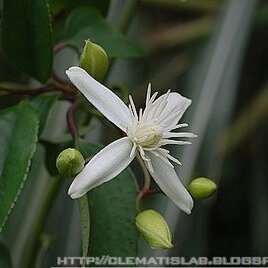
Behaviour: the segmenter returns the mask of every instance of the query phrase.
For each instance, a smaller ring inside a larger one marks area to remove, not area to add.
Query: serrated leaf
[[[9,58],[16,66],[19,69],[23,72],[37,79],[42,82],[45,82],[50,76],[52,71],[53,53],[52,35],[48,3],[47,0],[9,0],[4,2],[3,9],[2,32],[2,41],[3,47]]]
[[[134,176],[129,167],[114,179],[96,188],[88,193],[91,222],[90,231],[89,256],[100,256],[105,255],[126,257],[127,256],[137,256],[138,246],[138,234],[135,225],[136,209],[135,205],[136,195],[137,194]],[[85,144],[81,146],[83,154],[86,156],[92,155],[101,149],[99,146],[91,144]]]
[[[85,7],[81,7],[74,10],[69,16],[66,22],[65,27],[62,33],[58,35],[58,39],[65,41],[68,44],[75,47],[80,50],[81,50],[85,43],[85,40],[89,39],[93,41],[93,42],[102,46],[110,57],[139,57],[144,55],[144,51],[135,43],[129,40],[129,39],[119,32],[108,23],[97,10],[90,8]]]
[[[36,148],[39,124],[38,116],[31,106],[27,103],[20,103],[20,104],[0,112],[0,145],[1,143],[0,152],[0,228],[0,232],[3,227],[13,207],[26,179],[32,157]]]

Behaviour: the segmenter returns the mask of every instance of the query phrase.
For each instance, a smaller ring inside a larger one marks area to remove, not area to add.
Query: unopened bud
[[[60,174],[65,177],[72,177],[77,175],[84,167],[85,162],[83,157],[80,152],[75,149],[71,148],[68,148],[61,152],[57,158],[56,162],[56,166]]]
[[[153,210],[149,209],[142,212],[137,215],[136,220],[136,224],[137,228],[139,231],[144,237],[151,247],[155,249],[169,249],[173,247],[171,240],[172,240],[171,233],[167,224],[167,223],[163,217],[157,212]]]
[[[97,80],[102,80],[106,73],[108,69],[109,63],[107,55],[104,49],[100,46],[94,43],[89,40],[87,40],[80,58],[80,67],[87,71],[89,74]]]
[[[217,186],[215,182],[209,179],[204,177],[194,179],[188,186],[188,189],[191,194],[194,198],[205,198],[209,197],[215,193],[217,189]]]

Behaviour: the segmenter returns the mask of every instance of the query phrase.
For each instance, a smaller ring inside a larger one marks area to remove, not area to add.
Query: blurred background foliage
[[[64,71],[67,67],[78,64],[78,52],[82,52],[83,40],[90,38],[104,47],[110,59],[110,70],[104,82],[124,99],[129,92],[133,95],[138,107],[142,106],[148,81],[152,82],[153,90],[163,92],[171,88],[192,99],[193,103],[183,119],[198,136],[191,146],[174,151],[183,164],[178,170],[179,176],[186,185],[195,177],[206,176],[217,181],[219,185],[217,194],[208,200],[196,202],[191,216],[184,215],[161,194],[144,198],[144,207],[152,207],[161,212],[169,223],[174,236],[174,248],[170,251],[151,250],[141,239],[139,246],[139,256],[266,256],[268,249],[268,213],[267,152],[268,82],[267,78],[268,62],[268,2],[264,0],[138,0],[97,0],[67,0],[33,1],[29,9],[23,0],[4,0],[1,5],[0,98],[0,141],[3,148],[7,147],[7,134],[11,139],[9,158],[20,166],[15,168],[24,174],[35,146],[37,146],[28,177],[16,204],[0,236],[0,267],[20,267],[48,267],[55,264],[57,256],[80,256],[81,240],[78,206],[66,194],[70,181],[59,179],[54,165],[57,154],[72,143],[71,136],[68,132],[65,118],[70,105],[69,99],[72,88],[65,87],[53,92],[54,82],[65,80]],[[106,144],[118,134],[94,109],[82,107],[77,113],[76,118],[80,125],[79,132],[87,141]],[[98,227],[106,229],[101,224],[106,220],[117,240],[118,227],[127,223],[114,222],[114,208],[109,209],[109,200],[100,199],[101,191],[116,192],[100,188],[90,198],[94,199],[91,212],[94,217],[92,228]],[[137,255],[137,246],[124,244],[129,251],[123,252],[118,248],[112,252],[103,246],[101,238],[93,236],[98,246],[91,250],[96,254]],[[127,188],[133,181],[127,185],[124,176],[129,179],[133,174],[128,169],[110,189]],[[14,195],[10,204],[0,205],[2,210],[12,208],[22,181],[13,177],[18,187],[9,191]],[[117,193],[116,199],[122,193],[121,200],[116,203],[122,210],[122,200],[135,200],[132,185],[129,191]],[[38,95],[30,89],[41,89],[46,81],[52,92]],[[25,163],[18,158],[12,158],[13,154],[20,153],[15,148],[29,148],[22,155]],[[100,207],[110,217],[98,221]],[[96,149],[88,144],[83,149],[84,156]],[[132,167],[139,181],[141,176],[135,162]],[[5,189],[2,182],[9,177],[1,174],[0,193]],[[5,148],[0,158],[1,172],[5,161]],[[30,130],[31,139],[25,139],[25,128]],[[22,138],[18,145],[11,140],[18,136]],[[14,125],[23,117],[26,124]],[[131,239],[137,239],[137,234],[131,230]],[[134,209],[130,204],[126,204],[131,214]],[[7,116],[13,122],[12,126],[6,122]],[[114,250],[117,243],[111,240],[111,246]],[[108,127],[112,130],[107,134],[104,127]],[[129,224],[133,215],[127,214]],[[37,131],[36,119],[40,123]],[[130,234],[126,228],[122,233]],[[39,143],[34,142],[39,136]]]

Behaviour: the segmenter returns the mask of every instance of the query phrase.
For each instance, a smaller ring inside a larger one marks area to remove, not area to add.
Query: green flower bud
[[[94,43],[89,40],[87,40],[80,58],[80,67],[87,71],[89,74],[97,80],[102,80],[108,69],[109,63],[108,58],[106,53],[102,47]]]
[[[194,179],[188,186],[188,189],[191,194],[194,198],[205,198],[209,197],[215,193],[217,189],[217,186],[215,182],[209,179],[204,177]]]
[[[56,166],[60,174],[65,177],[72,177],[76,175],[84,168],[85,162],[83,157],[80,152],[75,149],[71,148],[69,148],[62,151],[57,158],[56,162]]]
[[[169,249],[173,247],[172,243],[171,242],[172,239],[170,231],[168,226],[164,218],[157,212],[153,210],[149,209],[142,212],[137,215],[136,220],[136,224],[137,228],[139,231],[144,237],[151,247],[155,249]]]

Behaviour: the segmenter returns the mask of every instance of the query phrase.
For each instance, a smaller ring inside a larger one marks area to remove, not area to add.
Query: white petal
[[[125,132],[127,127],[130,126],[132,121],[128,107],[126,106],[120,98],[109,89],[104,86],[89,75],[86,71],[81,68],[77,67],[72,67],[66,71],[67,76],[69,77],[71,81],[97,109],[108,119]]]
[[[171,198],[176,205],[188,214],[190,214],[193,206],[193,202],[192,198],[179,179],[174,169],[167,164],[160,158],[156,156],[151,152],[147,152],[147,156],[150,158],[153,169],[154,172],[151,172],[151,175],[164,193],[170,198]]]
[[[90,190],[112,179],[116,176],[127,167],[134,158],[135,154],[130,158],[130,154],[133,144],[128,137],[124,137],[115,141],[107,146],[95,155],[80,173],[76,177],[70,187],[68,193],[72,198],[78,198],[80,197]]]
[[[170,128],[171,126],[175,126],[181,118],[184,113],[191,103],[191,100],[184,97],[178,93],[174,92],[173,92],[169,94],[167,101],[168,102],[166,106],[162,112],[159,119],[159,122],[165,126]],[[164,98],[164,95],[159,98]]]
[[[167,132],[163,134],[163,138],[167,139],[168,138],[195,138],[198,136],[192,133],[186,132]]]

